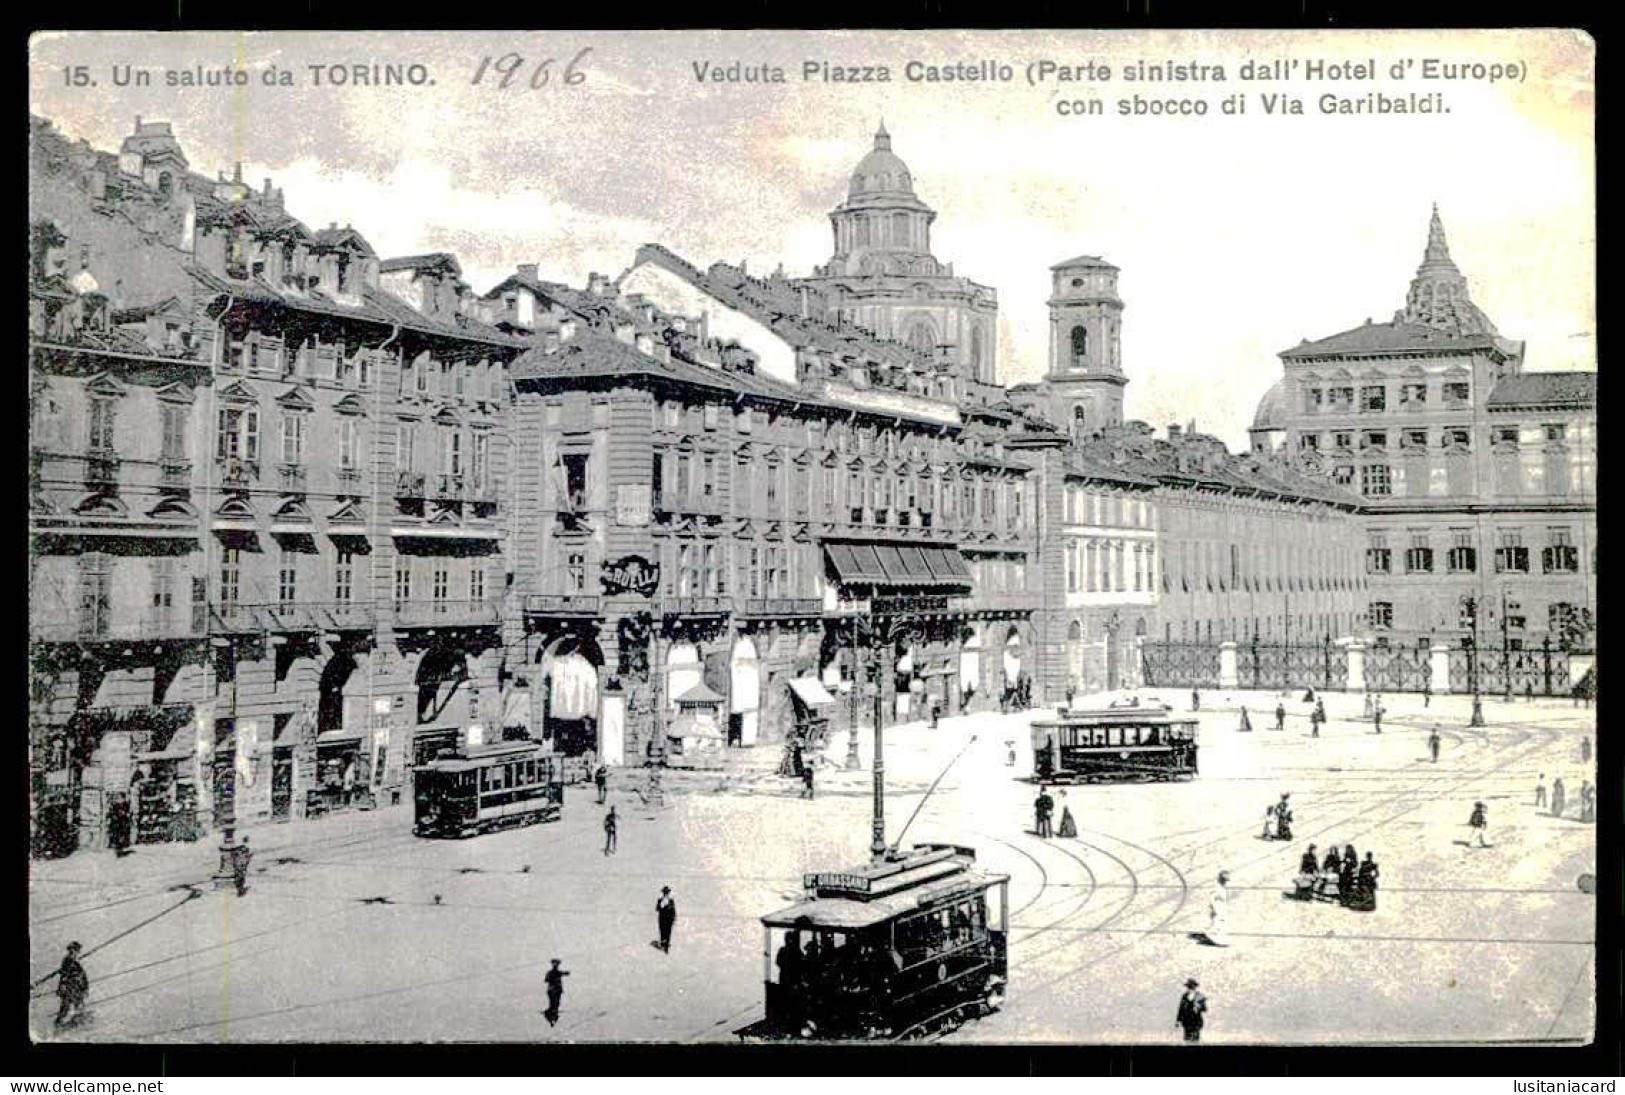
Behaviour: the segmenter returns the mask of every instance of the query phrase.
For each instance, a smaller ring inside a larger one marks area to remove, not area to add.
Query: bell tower
[[[1055,426],[1084,438],[1103,428],[1120,426],[1123,419],[1123,390],[1128,382],[1122,371],[1120,352],[1121,315],[1124,306],[1117,292],[1118,268],[1098,257],[1084,255],[1052,266],[1052,292],[1048,303],[1050,319],[1049,364],[1046,378]]]

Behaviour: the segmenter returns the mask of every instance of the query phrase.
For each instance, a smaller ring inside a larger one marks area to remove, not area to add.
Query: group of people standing
[[[1537,809],[1549,809],[1550,816],[1564,818],[1567,807],[1567,789],[1562,778],[1555,779],[1552,786],[1549,803],[1544,772],[1538,778],[1535,793],[1535,805]],[[1594,822],[1596,818],[1596,789],[1588,780],[1582,780],[1577,796],[1579,804],[1578,820],[1584,823]]]
[[[1062,800],[1060,826],[1058,830],[1053,828],[1052,823],[1056,802],[1049,792],[1049,788],[1045,786],[1041,790],[1034,803],[1035,815],[1035,834],[1041,838],[1048,839],[1055,836],[1063,838],[1077,838],[1078,832],[1074,818],[1065,802],[1066,794],[1064,790],[1058,791]]]
[[[1368,850],[1362,862],[1353,844],[1345,845],[1341,853],[1334,844],[1327,850],[1324,860],[1317,856],[1317,846],[1311,843],[1303,854],[1296,882],[1297,896],[1306,899],[1326,897],[1335,884],[1337,901],[1345,907],[1359,911],[1374,911],[1380,871],[1373,852]]]

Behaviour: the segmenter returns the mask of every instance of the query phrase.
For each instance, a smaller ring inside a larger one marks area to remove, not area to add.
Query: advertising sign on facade
[[[638,555],[629,555],[605,564],[601,571],[600,580],[604,594],[611,596],[628,592],[646,596],[652,595],[659,586],[659,565]]]
[[[650,484],[625,484],[616,487],[616,523],[623,526],[640,527],[645,526],[650,522],[652,495]]]

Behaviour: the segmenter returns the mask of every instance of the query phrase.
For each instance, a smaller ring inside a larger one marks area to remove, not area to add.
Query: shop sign
[[[650,521],[652,504],[652,490],[650,484],[630,484],[618,486],[616,490],[616,523],[623,526],[640,527],[648,525]]]
[[[659,587],[659,565],[638,555],[628,555],[604,565],[600,575],[600,581],[604,594],[612,596],[631,591],[645,597],[652,595]]]

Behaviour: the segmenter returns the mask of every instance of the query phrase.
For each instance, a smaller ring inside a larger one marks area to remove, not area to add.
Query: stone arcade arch
[[[538,656],[537,693],[532,702],[537,704],[541,739],[551,742],[556,754],[574,757],[593,751],[607,763],[619,763],[624,751],[624,743],[618,739],[620,727],[601,729],[601,675],[604,664],[603,653],[594,641],[574,635],[564,635],[544,647]],[[617,740],[603,741],[605,733]]]
[[[748,747],[756,744],[759,727],[759,711],[761,703],[760,671],[757,648],[751,638],[742,635],[734,644],[730,660],[730,713],[728,731],[729,743]]]

